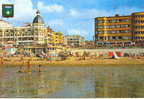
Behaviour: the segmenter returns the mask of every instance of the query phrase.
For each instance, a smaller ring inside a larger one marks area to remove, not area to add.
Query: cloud
[[[35,15],[36,9],[33,8],[33,5],[31,0],[1,0],[0,3],[1,7],[3,3],[4,4],[8,4],[6,3],[10,4],[14,4],[14,18],[11,18],[7,20],[17,25],[20,25],[24,23],[25,22],[31,22],[31,19],[32,21]],[[1,8],[0,6],[0,10],[3,10]]]
[[[84,37],[88,36],[90,34],[88,32],[84,30],[74,29],[71,29],[67,30],[68,35],[80,35]]]
[[[67,22],[68,24],[73,23],[72,26],[68,27],[68,26],[66,27],[71,29],[67,30],[67,34],[71,35],[75,34],[82,35],[84,37],[86,38],[84,39],[91,40],[93,39],[94,31],[94,18],[99,17],[107,16],[105,17],[114,16],[115,14],[124,15],[129,15],[134,12],[143,11],[143,9],[136,8],[132,7],[124,7],[120,8],[108,10],[92,8],[93,9],[69,9],[69,13],[70,17],[68,21]]]
[[[78,16],[79,14],[79,12],[73,9],[70,9],[70,16]]]
[[[44,12],[50,12],[48,13],[56,12],[60,13],[61,12],[64,10],[64,7],[60,5],[56,4],[51,5],[47,5],[47,6],[42,3],[44,2],[38,1],[38,9]]]
[[[51,19],[53,20],[49,20],[47,24],[49,26],[55,31],[61,31],[65,28],[64,23],[64,21],[60,19]]]
[[[96,16],[106,15],[109,13],[107,11],[103,10],[93,9],[79,10],[70,9],[69,14],[70,16],[80,18],[88,18]]]
[[[108,11],[105,9],[106,10],[102,9],[93,9],[79,10],[81,9],[77,10],[71,9],[69,10],[69,14],[70,16],[82,19],[85,19],[99,17],[108,16],[112,16],[116,14],[123,15],[129,15],[134,12],[141,11],[143,11],[143,9],[136,8],[132,7],[124,7],[120,8],[114,9]]]
[[[63,21],[59,19],[57,19],[49,21],[49,25],[54,26],[63,26]]]

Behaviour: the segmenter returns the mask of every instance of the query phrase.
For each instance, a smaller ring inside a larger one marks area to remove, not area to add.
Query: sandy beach
[[[44,60],[40,60],[37,58],[32,58],[28,57],[26,58],[22,61],[17,58],[8,58],[6,62],[5,60],[4,63],[0,65],[1,66],[11,66],[9,67],[16,66],[27,66],[28,64],[28,60],[30,59],[31,61],[30,62],[31,66],[37,66],[41,64],[43,66],[122,66],[127,65],[131,66],[138,65],[142,65],[143,67],[144,63],[144,59],[142,56],[140,59],[128,57],[121,57],[118,59],[102,58],[96,58],[86,57],[86,59],[84,60],[80,60],[80,58],[78,57],[68,57],[66,60],[62,61],[52,61],[52,63],[49,62],[51,61]]]

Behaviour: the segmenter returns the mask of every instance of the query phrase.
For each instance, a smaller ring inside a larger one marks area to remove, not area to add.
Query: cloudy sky
[[[58,31],[62,31],[64,35],[78,34],[83,36],[84,38],[88,40],[92,40],[93,39],[94,31],[94,18],[100,16],[112,16],[116,14],[123,15],[128,15],[133,12],[144,11],[144,0],[0,0],[0,5],[8,3],[13,3],[15,6],[15,14],[14,18],[10,19],[6,19],[1,17],[1,19],[8,21],[15,26],[21,26],[23,23],[28,22],[32,22],[33,19],[35,15],[35,12],[39,9],[44,20],[46,26],[50,26],[52,28],[57,32]],[[0,10],[1,12],[1,7],[0,6]]]

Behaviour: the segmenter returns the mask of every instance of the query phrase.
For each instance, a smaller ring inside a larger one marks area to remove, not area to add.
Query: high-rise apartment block
[[[132,15],[126,16],[121,16],[117,15],[109,17],[99,17],[95,18],[95,42],[99,47],[99,45],[104,46],[102,45],[109,46],[130,46],[136,43],[138,43],[144,41],[144,12],[139,12],[135,13],[130,14]]]

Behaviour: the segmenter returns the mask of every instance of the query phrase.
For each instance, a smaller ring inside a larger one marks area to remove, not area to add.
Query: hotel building
[[[136,44],[144,40],[144,12],[140,12],[136,13],[132,13],[132,15],[128,16],[121,16],[117,15],[109,17],[99,17],[95,18],[95,42],[97,45],[98,46],[124,46],[122,47],[126,46],[130,46],[136,43]]]
[[[36,17],[34,19],[32,23],[25,23],[23,26],[19,27],[14,27],[9,23],[5,21],[1,20],[0,21],[0,41],[1,45],[10,44],[14,46],[12,47],[23,48],[25,50],[31,51],[31,52],[35,53],[43,51],[46,52],[50,49],[51,50],[55,50],[57,46],[56,47],[56,42],[58,46],[59,45],[63,43],[63,37],[62,32],[58,32],[58,33],[55,32],[49,27],[46,28],[43,20],[41,16],[39,11],[36,12]],[[51,46],[52,45],[54,46]]]
[[[133,38],[132,39],[137,42],[138,41],[144,41],[144,12],[140,12],[136,13],[133,13],[132,16],[132,32]]]

